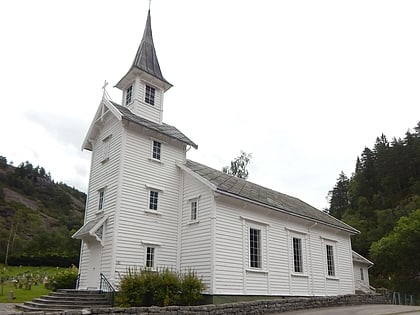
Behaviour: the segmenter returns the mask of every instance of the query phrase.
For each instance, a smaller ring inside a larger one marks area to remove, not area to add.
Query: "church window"
[[[96,236],[101,240],[102,240],[103,234],[103,230],[104,228],[103,223],[95,232]]]
[[[337,274],[335,272],[334,253],[334,249],[332,245],[328,245],[327,243],[326,248],[326,252],[327,270],[327,275],[333,277]]]
[[[99,190],[99,198],[98,207],[98,211],[102,211],[104,207],[104,201],[105,191],[106,190],[103,189]]]
[[[158,209],[158,199],[159,193],[157,191],[151,190],[150,189],[149,202],[149,209],[152,210],[157,211]]]
[[[364,281],[364,273],[363,268],[360,268],[360,275],[361,281]]]
[[[294,272],[298,273],[302,273],[303,271],[303,264],[302,245],[302,240],[301,238],[293,237],[293,252]]]
[[[146,250],[146,267],[150,268],[154,268],[155,266],[155,248],[153,247],[147,247]]]
[[[161,158],[161,143],[157,141],[153,141],[152,153],[152,157],[153,159],[160,160]]]
[[[102,163],[104,163],[109,160],[110,144],[111,135],[102,140],[103,151],[102,154]]]
[[[198,199],[191,201],[191,207],[190,220],[193,221],[197,221],[198,217]]]
[[[249,241],[250,263],[250,267],[253,268],[260,268],[262,267],[261,250],[261,230],[254,228],[250,228],[249,231]]]
[[[155,103],[155,88],[152,87],[148,85],[146,85],[145,98],[145,102],[151,105],[154,105]]]
[[[125,100],[126,105],[129,105],[132,101],[132,96],[133,86],[131,85],[127,88],[126,92],[126,96]]]

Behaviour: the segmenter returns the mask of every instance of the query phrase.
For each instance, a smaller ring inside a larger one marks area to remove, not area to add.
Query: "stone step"
[[[76,310],[90,308],[105,308],[111,306],[107,299],[105,294],[97,290],[90,291],[84,290],[65,290],[61,289],[56,292],[51,292],[50,294],[41,296],[30,301],[25,302],[18,307],[25,312],[34,311],[57,312],[65,310]]]

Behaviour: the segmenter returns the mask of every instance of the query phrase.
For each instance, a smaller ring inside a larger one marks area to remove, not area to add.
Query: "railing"
[[[78,290],[79,289],[80,279],[80,272],[77,277],[75,289]]]
[[[113,306],[114,304],[114,299],[116,291],[115,290],[111,284],[107,279],[103,273],[100,273],[100,292],[105,294],[106,297],[109,303]]]

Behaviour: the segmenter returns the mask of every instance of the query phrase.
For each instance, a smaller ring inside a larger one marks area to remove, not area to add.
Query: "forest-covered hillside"
[[[55,183],[43,167],[35,167],[29,162],[22,163],[16,167],[9,164],[6,157],[0,156],[0,263],[5,263],[11,265],[32,265],[69,266],[73,264],[78,265],[80,241],[71,239],[71,235],[82,225],[84,208],[86,196],[81,192],[62,183]]]
[[[407,131],[404,138],[394,138],[390,142],[383,134],[377,138],[372,149],[366,147],[357,159],[354,172],[349,178],[342,172],[339,176],[336,184],[329,194],[330,200],[329,213],[358,229],[362,233],[352,238],[353,249],[373,261],[375,265],[371,270],[372,279],[374,285],[400,291],[411,292],[420,294],[420,121],[413,130]]]

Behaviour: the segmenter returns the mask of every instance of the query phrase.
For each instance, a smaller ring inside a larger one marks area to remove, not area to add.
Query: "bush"
[[[58,289],[75,289],[78,277],[78,268],[73,265],[72,267],[58,273],[48,282],[45,285],[46,288],[49,289],[56,291]]]
[[[121,279],[119,292],[117,298],[117,303],[123,307],[150,306],[154,305],[159,306],[178,305],[191,305],[196,304],[200,301],[202,297],[201,293],[205,288],[203,283],[194,273],[190,271],[186,273],[176,273],[167,268],[155,271],[148,269],[128,269],[127,274]]]

